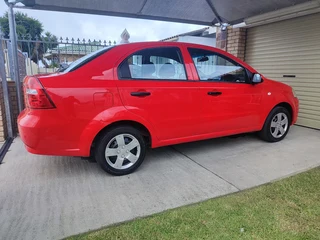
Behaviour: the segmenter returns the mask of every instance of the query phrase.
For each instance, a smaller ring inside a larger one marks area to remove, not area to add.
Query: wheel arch
[[[273,107],[271,111],[270,112],[275,108],[281,106],[279,107],[283,107],[287,109],[290,114],[290,119],[291,121],[290,126],[292,123],[294,114],[293,110],[293,107],[287,102],[282,102]]]
[[[262,129],[267,120],[267,119],[269,115],[273,109],[280,106],[280,107],[284,107],[285,108],[289,111],[290,115],[291,121],[290,125],[292,125],[293,119],[294,114],[292,105],[290,103],[283,101],[284,102],[280,102],[275,105],[269,109],[267,109],[264,113],[264,115],[262,119],[263,119],[261,124],[260,129]]]
[[[94,138],[91,144],[90,151],[90,155],[92,155],[92,152],[95,146],[95,145],[103,135],[103,134],[111,129],[121,126],[130,126],[135,128],[141,132],[143,137],[144,137],[148,146],[151,146],[152,142],[152,136],[150,130],[144,125],[136,121],[132,120],[121,120],[114,122],[105,126],[105,127],[100,130]]]

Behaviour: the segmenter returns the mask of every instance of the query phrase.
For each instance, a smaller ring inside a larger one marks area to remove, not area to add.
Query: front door
[[[199,93],[198,88],[194,82],[188,80],[180,49],[177,47],[160,47],[141,50],[139,50],[128,57],[118,66],[118,76],[119,80],[117,82],[122,101],[125,107],[130,111],[142,117],[150,123],[156,129],[158,140],[166,140],[187,137],[195,134],[194,126],[197,122],[200,112],[199,105],[201,100],[197,97]]]
[[[249,80],[250,74],[244,67],[220,54],[204,49],[189,48],[188,50],[194,63],[199,79],[199,87],[202,100],[201,107],[199,134],[210,133],[215,133],[225,135],[242,132],[253,131],[259,130],[260,116],[261,106],[262,88],[261,84],[256,85],[252,85]]]

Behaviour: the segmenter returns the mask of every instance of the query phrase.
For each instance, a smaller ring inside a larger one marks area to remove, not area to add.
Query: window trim
[[[129,55],[123,59],[117,67],[117,74],[118,80],[126,80],[130,81],[131,80],[135,81],[139,80],[142,81],[170,81],[172,82],[177,81],[186,82],[190,81],[188,77],[188,76],[184,59],[182,52],[180,47],[176,46],[155,46],[157,47],[152,47],[140,49]],[[133,56],[138,52],[146,50],[154,49],[158,49],[160,48],[169,48],[176,49],[178,54],[178,56],[182,63],[185,74],[186,79],[162,79],[136,78],[132,78],[121,77],[120,70],[120,68],[129,58]]]
[[[189,47],[187,49],[190,56],[192,60],[192,64],[193,64],[196,70],[198,78],[199,78],[199,82],[203,82],[218,83],[222,83],[239,84],[252,84],[251,80],[250,80],[248,72],[252,74],[246,67],[234,60],[220,53],[214,51],[201,48],[197,48]],[[194,63],[192,55],[190,52],[190,49],[202,50],[211,52],[217,55],[218,56],[223,58],[232,63],[236,66],[239,66],[243,68],[245,72],[246,78],[246,82],[231,82],[215,81],[201,80],[200,77],[198,70],[195,63]]]

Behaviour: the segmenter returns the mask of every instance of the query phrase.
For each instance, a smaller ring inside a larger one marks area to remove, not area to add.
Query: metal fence
[[[20,80],[21,82],[26,75],[28,75],[57,72],[60,68],[65,67],[80,58],[86,55],[105,47],[116,44],[116,41],[87,40],[83,39],[65,38],[55,39],[53,40],[44,38],[40,39],[33,39],[29,36],[22,36],[17,39],[18,51],[18,60]],[[6,75],[8,81],[15,79],[14,75],[11,45],[9,39],[2,36],[0,36],[1,43],[4,50]]]

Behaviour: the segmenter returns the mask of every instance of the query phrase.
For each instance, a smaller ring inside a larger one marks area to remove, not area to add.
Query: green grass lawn
[[[320,239],[320,167],[307,172],[273,183],[238,193],[210,200],[189,206],[179,208],[144,218],[138,219],[118,225],[109,227],[99,230],[68,238],[69,239],[131,239],[144,239],[148,240],[159,239],[226,239],[230,240],[237,239],[286,239],[290,240],[301,239]]]

